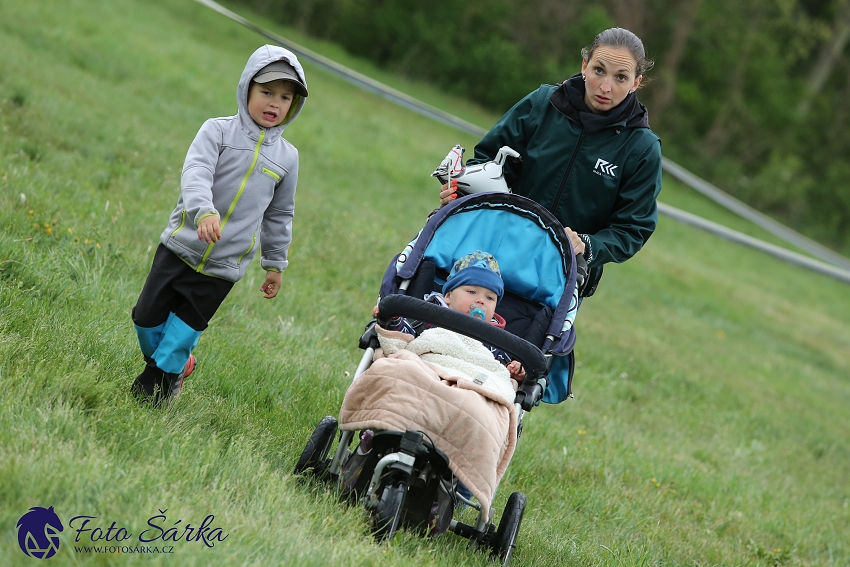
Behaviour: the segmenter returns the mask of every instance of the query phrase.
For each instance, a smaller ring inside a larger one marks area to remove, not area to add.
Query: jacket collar
[[[631,93],[616,107],[602,114],[594,114],[584,101],[585,89],[585,84],[579,73],[558,85],[550,98],[550,102],[556,109],[581,126],[588,133],[598,132],[605,129],[618,127],[623,128],[649,128],[648,112],[645,106],[639,102],[635,93]]]

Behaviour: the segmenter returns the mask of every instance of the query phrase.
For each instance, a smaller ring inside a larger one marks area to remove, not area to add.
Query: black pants
[[[233,282],[200,274],[160,243],[156,251],[151,269],[136,305],[132,311],[132,316],[143,355],[149,360],[153,360],[158,368],[169,373],[179,373],[215,313],[233,286]]]

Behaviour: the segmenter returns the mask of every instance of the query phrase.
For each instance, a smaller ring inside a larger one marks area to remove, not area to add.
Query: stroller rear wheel
[[[326,416],[320,422],[313,432],[294,469],[294,474],[302,474],[312,469],[312,474],[321,479],[327,471],[330,461],[327,457],[332,443],[338,427],[337,419],[331,416]]]
[[[386,483],[382,491],[373,514],[374,527],[373,532],[376,538],[380,539],[391,540],[400,526],[404,508],[404,504],[408,486],[406,480],[397,478]]]
[[[507,502],[492,544],[493,550],[493,554],[498,556],[502,561],[503,566],[508,566],[517,539],[526,504],[526,497],[521,492],[515,492],[510,495]]]

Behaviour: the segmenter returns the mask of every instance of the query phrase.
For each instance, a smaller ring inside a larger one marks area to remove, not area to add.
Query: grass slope
[[[233,113],[235,85],[245,60],[262,39],[188,0],[48,0],[0,4],[0,440],[0,565],[30,565],[17,546],[15,523],[31,506],[54,506],[66,526],[54,565],[491,565],[452,534],[430,541],[403,534],[389,546],[372,543],[363,510],[344,506],[321,487],[301,484],[289,473],[312,428],[323,415],[336,413],[359,354],[356,345],[386,263],[416,231],[436,201],[430,171],[455,142],[470,148],[476,141],[391,105],[307,66],[311,95],[302,117],[286,132],[302,155],[294,244],[281,298],[267,303],[257,289],[263,275],[256,264],[228,298],[196,351],[200,364],[177,405],[163,412],[140,408],[126,392],[141,363],[128,315],[146,275],[159,234],[178,194],[179,169],[188,144],[205,117]],[[524,491],[530,500],[514,561],[515,565],[850,565],[850,379],[850,295],[845,285],[794,268],[662,218],[657,234],[633,261],[607,269],[600,292],[585,303],[580,314],[576,400],[532,411],[497,506],[514,490]],[[174,555],[74,553],[70,517],[89,514],[103,530],[112,522],[137,536],[164,509],[163,529],[199,524],[210,513],[229,538],[210,549],[199,542],[174,541]],[[429,101],[480,122],[483,114],[422,87],[398,80],[393,86],[429,92]],[[663,197],[674,205],[696,201],[673,182],[666,183]],[[334,50],[319,43],[299,38],[312,49]],[[735,222],[720,210],[714,219]]]

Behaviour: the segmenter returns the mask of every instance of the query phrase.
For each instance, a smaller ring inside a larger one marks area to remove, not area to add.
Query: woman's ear
[[[635,92],[639,87],[642,80],[642,75],[638,75],[635,80],[633,86],[631,90],[631,92]]]

